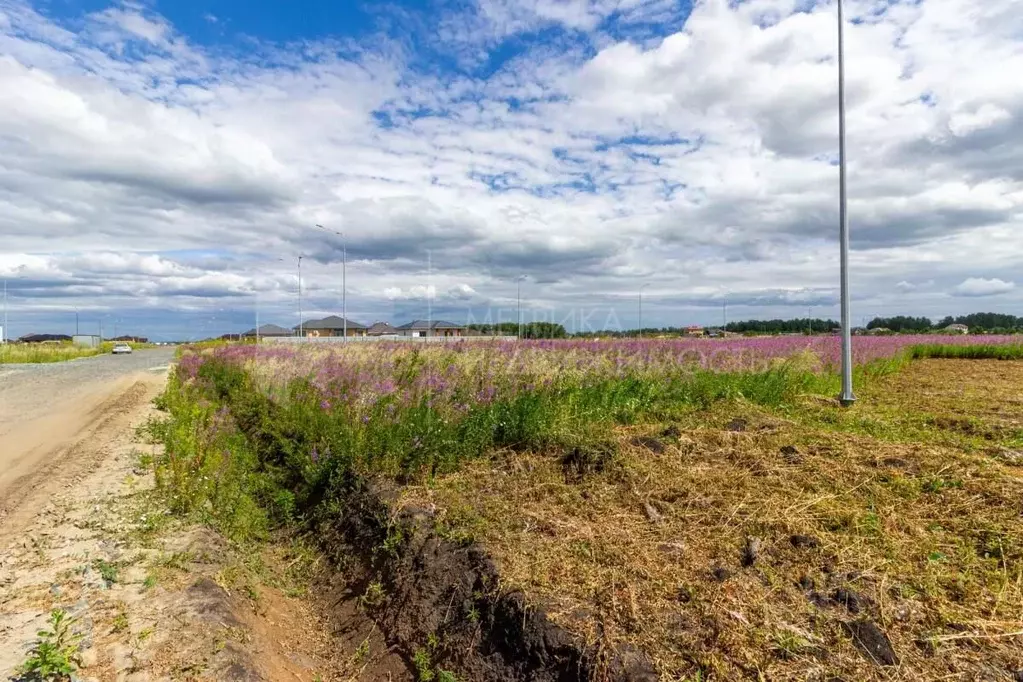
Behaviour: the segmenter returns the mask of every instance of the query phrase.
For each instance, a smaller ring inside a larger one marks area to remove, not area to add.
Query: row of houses
[[[104,339],[98,336],[88,335],[77,335],[34,333],[29,333],[18,338],[17,341],[23,343],[62,343],[71,342],[80,343],[80,339],[95,339],[97,344],[102,341],[125,342],[143,344],[148,342],[148,338],[144,337],[124,335],[111,338]],[[82,345],[93,345],[90,341]]]
[[[310,338],[323,337],[369,337],[403,336],[416,337],[434,336],[445,337],[460,337],[478,334],[464,326],[441,320],[428,321],[424,320],[417,320],[398,326],[394,326],[386,322],[379,321],[367,326],[355,321],[333,315],[322,319],[306,321],[290,329],[273,324],[266,324],[243,333],[241,337],[289,337],[303,335]]]

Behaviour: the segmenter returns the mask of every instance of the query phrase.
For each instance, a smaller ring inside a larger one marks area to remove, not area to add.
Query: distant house
[[[869,335],[889,335],[894,333],[891,329],[882,327],[877,327],[868,329],[866,333]]]
[[[142,344],[148,343],[148,337],[142,337],[126,335],[122,335],[109,340],[117,342],[122,342]]]
[[[962,324],[951,324],[943,329],[944,332],[951,334],[969,334],[969,326]]]
[[[691,325],[684,328],[683,333],[684,336],[704,336],[705,332],[704,327],[697,325]]]
[[[399,329],[386,322],[379,321],[372,324],[366,331],[366,335],[372,337],[396,335],[400,335]]]
[[[344,318],[337,316],[329,316],[319,320],[309,320],[294,328],[295,332],[300,330],[307,337],[339,337],[344,336],[347,329],[347,337],[366,336],[367,326],[354,321],[348,320],[346,325]]]
[[[294,331],[272,324],[263,324],[258,329],[258,336],[263,337],[287,337],[294,336]],[[241,334],[242,337],[253,338],[257,336],[257,329],[253,328]]]
[[[466,336],[466,327],[441,320],[429,322],[424,320],[416,320],[397,327],[398,333],[403,336],[422,337],[428,336],[439,337],[459,337]]]

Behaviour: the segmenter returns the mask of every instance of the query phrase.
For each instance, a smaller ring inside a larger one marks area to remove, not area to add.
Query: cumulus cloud
[[[431,285],[415,285],[404,289],[400,287],[389,287],[384,290],[384,295],[391,300],[424,300],[436,298],[437,291],[435,287]]]
[[[244,51],[197,44],[166,18],[143,6],[119,3],[76,18],[52,16],[22,0],[0,0],[0,275],[16,280],[15,305],[25,313],[51,305],[103,307],[143,311],[193,310],[209,297],[246,316],[258,303],[267,314],[289,315],[297,296],[296,258],[302,254],[307,305],[330,310],[339,300],[338,266],[347,251],[349,308],[373,317],[410,313],[433,298],[438,306],[507,305],[521,276],[531,309],[613,306],[647,283],[652,324],[716,320],[705,308],[727,299],[741,316],[803,315],[807,304],[837,314],[837,139],[833,2],[699,0],[559,0],[440,2],[431,15],[395,11],[395,33],[363,41],[344,36],[283,46],[252,37]],[[1023,90],[1023,7],[1011,0],[930,0],[884,3],[848,0],[848,108],[854,313],[944,313],[949,290],[960,297],[1001,294],[1007,304],[1018,301],[1011,274],[1023,245]],[[414,47],[405,39],[410,30],[430,37]],[[216,31],[229,30],[231,17],[219,13]]]
[[[981,297],[998,295],[1008,293],[1015,289],[1015,283],[1010,281],[1005,281],[995,278],[991,279],[975,278],[968,278],[953,289],[954,295],[968,297]]]

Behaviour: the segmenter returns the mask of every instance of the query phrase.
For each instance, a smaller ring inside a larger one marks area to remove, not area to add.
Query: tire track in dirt
[[[10,464],[0,476],[0,543],[20,532],[42,506],[77,477],[94,468],[109,452],[107,444],[132,421],[138,410],[159,393],[165,381],[165,374],[137,374],[119,381],[113,390],[97,402],[81,404],[53,415],[20,424],[4,436],[4,456]]]
[[[23,448],[20,453],[36,466],[30,473],[6,481],[2,499],[9,512],[0,529],[0,680],[15,674],[52,608],[64,608],[83,638],[78,679],[87,682],[141,682],[167,679],[323,682],[366,680],[407,680],[411,677],[367,676],[365,670],[387,655],[378,633],[369,632],[351,646],[351,653],[337,664],[337,643],[313,600],[288,594],[281,588],[259,582],[247,567],[265,563],[249,549],[237,548],[209,528],[168,515],[159,495],[153,495],[154,474],[139,463],[139,452],[160,447],[135,440],[136,428],[157,414],[151,400],[164,385],[165,374],[141,373],[123,377],[104,396],[84,402],[60,424],[47,417],[48,431],[35,422],[17,425]]]

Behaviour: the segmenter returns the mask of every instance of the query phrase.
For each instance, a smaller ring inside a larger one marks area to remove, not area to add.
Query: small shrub
[[[369,608],[376,607],[383,603],[386,594],[382,584],[378,581],[372,581],[367,587],[366,591],[360,599],[362,605]]]
[[[431,656],[428,650],[421,648],[417,648],[413,655],[413,664],[416,669],[419,682],[432,682],[435,678]]]
[[[119,575],[119,570],[117,565],[102,559],[98,559],[94,561],[93,566],[98,572],[108,587],[117,582]]]
[[[49,621],[50,629],[37,631],[38,639],[30,650],[28,658],[19,669],[25,680],[45,682],[68,682],[81,664],[80,651],[81,634],[73,632],[72,628],[77,621],[67,615],[65,611],[59,608],[51,611]]]

